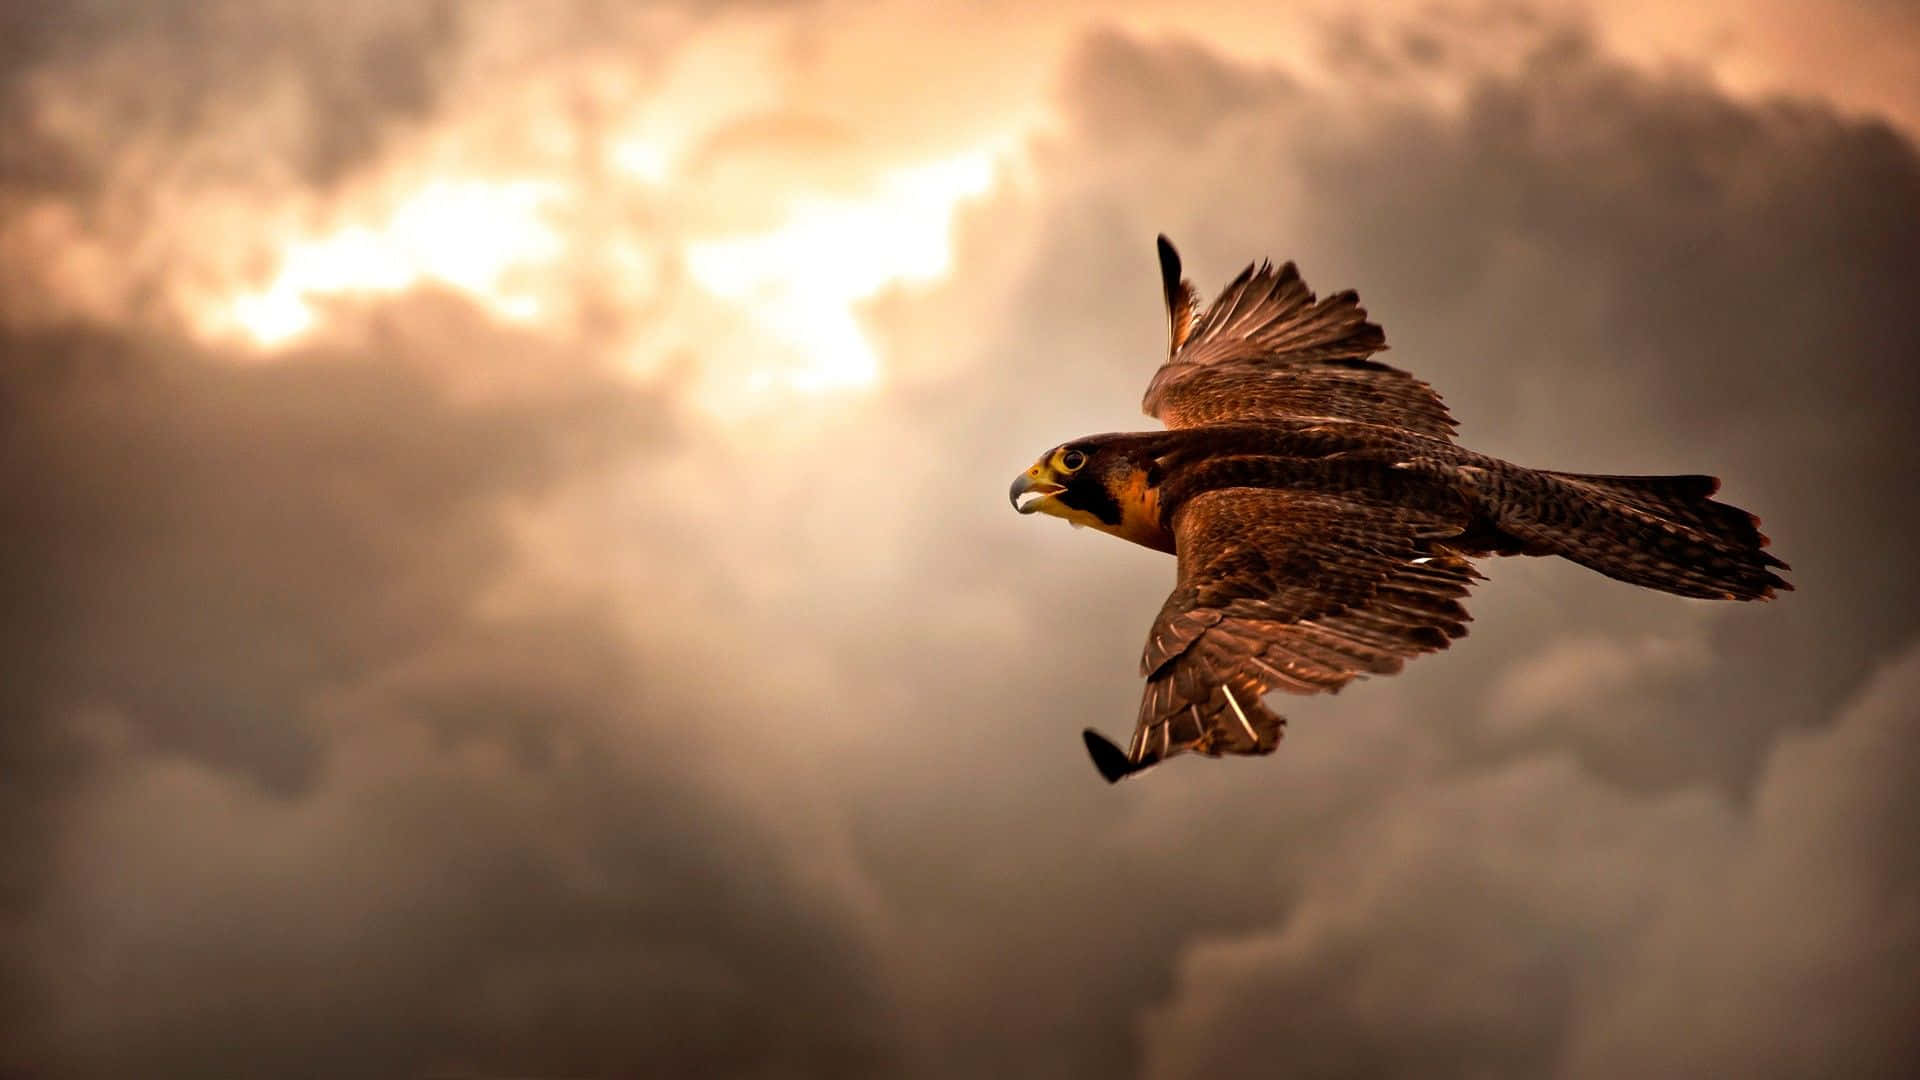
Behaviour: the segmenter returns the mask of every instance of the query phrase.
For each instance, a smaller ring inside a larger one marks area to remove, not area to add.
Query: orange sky
[[[64,137],[118,147],[103,179],[116,196],[105,219],[79,220],[58,199],[32,200],[10,219],[6,248],[45,290],[21,308],[28,318],[130,309],[269,352],[327,330],[329,303],[429,284],[452,288],[516,323],[562,328],[588,318],[579,284],[590,277],[595,302],[626,311],[657,303],[677,311],[672,328],[634,327],[608,349],[639,374],[655,373],[691,341],[726,341],[727,364],[704,367],[705,400],[718,413],[779,407],[770,390],[856,390],[885,373],[856,311],[884,287],[922,283],[947,270],[950,216],[961,201],[1018,178],[1023,151],[1049,127],[1062,59],[1089,25],[1178,37],[1311,83],[1335,77],[1376,49],[1421,32],[1496,69],[1522,53],[1537,25],[1495,6],[1460,6],[1462,30],[1419,30],[1424,4],[1385,5],[1365,18],[1331,7],[1218,4],[1169,11],[1154,5],[1052,6],[1014,18],[995,4],[899,5],[858,3],[693,14],[640,8],[605,28],[572,16],[540,21],[511,3],[475,9],[433,75],[442,82],[432,124],[407,131],[325,189],[310,190],[274,160],[308,151],[320,137],[298,113],[291,68],[254,72],[259,92],[217,102],[207,127],[184,138],[166,129],[113,130],[124,103],[118,72],[188,60],[131,37],[69,69],[32,73],[36,121]],[[1850,7],[1809,20],[1794,6],[1627,4],[1580,15],[1609,50],[1650,67],[1684,67],[1744,97],[1800,94],[1920,124],[1913,26],[1897,5]],[[1366,80],[1364,94],[1447,101],[1460,91],[1458,76],[1439,70]],[[421,22],[371,6],[349,8],[343,25],[367,33]]]

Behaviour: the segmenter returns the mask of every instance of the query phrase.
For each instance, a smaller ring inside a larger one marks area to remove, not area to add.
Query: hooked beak
[[[1053,481],[1051,471],[1037,463],[1014,480],[1009,490],[1009,501],[1020,514],[1030,514],[1036,512],[1049,496],[1064,490],[1065,486]],[[1036,496],[1023,503],[1020,497],[1030,494]]]

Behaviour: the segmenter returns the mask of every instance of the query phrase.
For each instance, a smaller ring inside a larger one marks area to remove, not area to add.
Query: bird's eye
[[[1075,450],[1067,450],[1061,455],[1060,462],[1062,468],[1066,471],[1071,472],[1076,471],[1084,465],[1086,460],[1085,456],[1082,452]]]

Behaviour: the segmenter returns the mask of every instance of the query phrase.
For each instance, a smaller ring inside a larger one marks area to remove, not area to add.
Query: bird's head
[[[1009,493],[1011,503],[1022,514],[1042,513],[1062,518],[1077,526],[1089,526],[1156,549],[1172,552],[1172,538],[1160,524],[1158,506],[1159,469],[1151,452],[1132,436],[1108,435],[1079,439],[1051,449],[1013,481]]]

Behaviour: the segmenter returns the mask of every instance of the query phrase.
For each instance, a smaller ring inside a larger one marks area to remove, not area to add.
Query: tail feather
[[[1619,580],[1691,597],[1744,600],[1765,599],[1794,587],[1773,571],[1789,569],[1786,563],[1764,549],[1771,542],[1758,528],[1759,518],[1743,509],[1713,500],[1720,482],[1711,476],[1620,476],[1541,472],[1533,474],[1547,479],[1547,489],[1502,508],[1501,527],[1538,546]]]
[[[1707,535],[1736,541],[1745,547],[1764,548],[1771,540],[1758,530],[1759,518],[1746,510],[1711,499],[1721,486],[1718,477],[1703,475],[1646,476],[1590,475],[1566,473],[1547,473],[1560,480],[1593,491],[1604,498],[1616,500],[1671,523],[1685,526]],[[1763,550],[1759,554],[1772,565],[1785,565]]]

